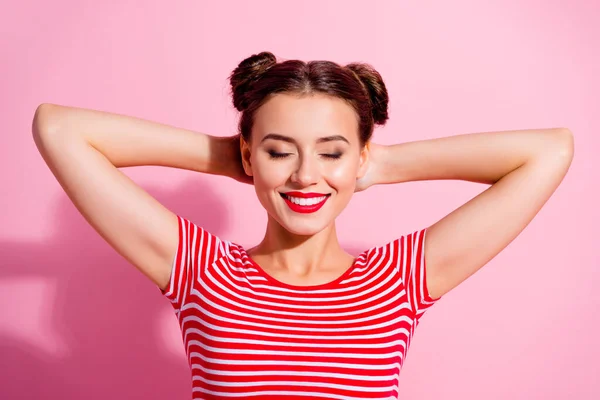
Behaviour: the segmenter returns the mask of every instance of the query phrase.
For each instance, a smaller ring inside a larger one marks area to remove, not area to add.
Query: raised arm
[[[166,166],[228,176],[238,180],[243,180],[240,166],[234,161],[239,159],[239,148],[231,138],[221,138],[128,116],[87,109],[50,104],[42,104],[36,110],[32,126],[32,131],[35,142],[46,163],[70,199],[86,220],[113,248],[161,288],[165,288],[169,281],[172,263],[178,243],[178,223],[176,215],[167,209],[119,170],[119,167],[150,165]]]
[[[466,134],[398,144],[390,146],[372,145],[371,159],[373,163],[370,179],[371,184],[386,184],[413,181],[445,179],[467,180],[492,185],[487,189],[428,228],[425,240],[425,254],[428,291],[435,299],[448,292],[481,268],[498,254],[524,230],[558,187],[569,169],[574,153],[574,141],[572,133],[567,128],[554,128]]]

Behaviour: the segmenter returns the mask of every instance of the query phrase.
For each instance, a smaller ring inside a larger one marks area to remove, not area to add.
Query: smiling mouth
[[[301,206],[313,206],[317,204],[321,203],[329,197],[332,195],[330,194],[325,194],[321,196],[315,196],[307,198],[291,196],[280,192],[281,197],[289,201],[294,204]]]
[[[287,194],[280,193],[284,201],[292,212],[303,214],[309,214],[317,212],[327,201],[331,194],[321,195],[322,196],[317,195],[309,197],[301,197],[291,196]]]

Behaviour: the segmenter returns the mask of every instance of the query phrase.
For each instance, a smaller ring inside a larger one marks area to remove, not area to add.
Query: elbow
[[[54,140],[51,138],[56,138],[59,124],[58,121],[57,111],[60,106],[48,103],[42,103],[37,108],[34,115],[32,123],[32,132],[33,140],[39,152],[45,157],[45,155],[48,151],[48,146]]]
[[[541,140],[538,144],[537,150],[535,153],[534,158],[549,160],[553,163],[564,166],[569,167],[572,161],[574,154],[574,137],[569,128],[552,128],[544,130],[543,136],[540,136]]]
[[[544,157],[548,156],[563,160],[569,160],[573,158],[574,150],[574,137],[570,129],[563,127],[554,128],[546,129],[539,145],[540,155]]]
[[[38,138],[42,135],[46,135],[51,133],[57,130],[57,115],[56,111],[58,106],[50,103],[42,103],[37,107],[33,118],[32,125],[32,133],[34,138]]]
[[[565,158],[571,161],[574,155],[574,136],[570,129],[566,128],[561,128],[557,130],[557,135],[559,144],[559,148],[558,152],[560,156]]]

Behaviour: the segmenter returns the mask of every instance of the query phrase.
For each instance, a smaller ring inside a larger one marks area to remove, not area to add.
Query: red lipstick
[[[330,196],[330,194],[316,193],[306,193],[291,191],[292,192],[280,193],[282,197],[291,210],[295,212],[302,213],[312,213],[318,211],[325,203]],[[321,201],[315,204],[298,204],[296,199],[313,199],[316,198],[323,198]]]

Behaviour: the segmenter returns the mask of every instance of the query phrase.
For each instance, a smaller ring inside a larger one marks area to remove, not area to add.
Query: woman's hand
[[[381,164],[383,161],[383,155],[385,151],[385,146],[376,144],[371,142],[369,145],[369,158],[368,163],[367,170],[364,176],[356,181],[356,185],[355,192],[359,192],[365,190],[370,187],[380,182]]]

